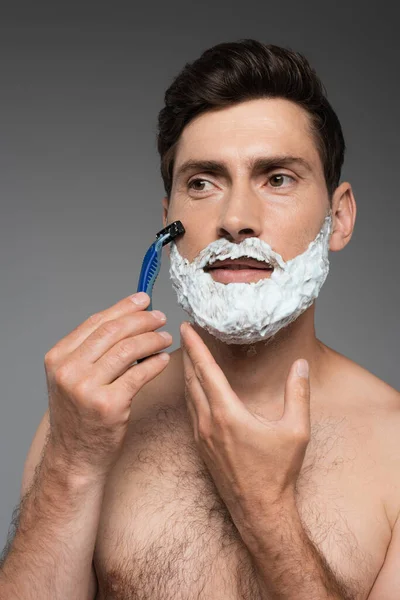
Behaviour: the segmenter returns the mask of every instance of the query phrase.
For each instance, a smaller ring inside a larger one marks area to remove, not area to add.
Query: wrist
[[[249,502],[243,512],[244,517],[240,529],[241,536],[247,547],[252,549],[257,552],[267,551],[269,542],[271,543],[271,549],[275,549],[280,533],[288,527],[292,529],[302,529],[302,524],[295,500],[293,495],[288,494],[280,497],[269,498],[267,497]]]
[[[108,471],[105,469],[100,469],[81,460],[77,457],[69,455],[57,444],[49,437],[43,457],[43,467],[46,471],[47,476],[65,488],[74,490],[81,489],[105,487]]]

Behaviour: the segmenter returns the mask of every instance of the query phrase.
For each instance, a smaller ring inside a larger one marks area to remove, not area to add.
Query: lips
[[[227,259],[222,261],[218,260],[204,268],[205,271],[220,269],[230,269],[234,270],[247,269],[273,270],[273,266],[268,263],[262,262],[255,259]]]

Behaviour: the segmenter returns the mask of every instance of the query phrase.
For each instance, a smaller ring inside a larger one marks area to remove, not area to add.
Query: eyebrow
[[[246,164],[248,168],[256,172],[264,172],[274,168],[283,167],[298,166],[308,172],[313,172],[312,166],[303,158],[289,155],[277,155],[268,157],[261,156],[250,158]],[[175,177],[177,181],[190,171],[195,171],[210,172],[224,176],[229,176],[229,171],[227,165],[223,161],[209,160],[199,160],[187,159],[177,170]]]

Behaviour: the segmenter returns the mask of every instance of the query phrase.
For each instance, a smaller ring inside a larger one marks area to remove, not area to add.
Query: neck
[[[325,354],[324,350],[325,346],[316,338],[314,324],[315,303],[304,312],[298,319],[286,327],[282,328],[272,339],[253,344],[231,345],[222,342],[194,323],[193,327],[207,346],[217,363],[224,373],[234,391],[242,401],[248,404],[263,405],[281,401],[283,397],[285,384],[290,368],[294,361],[299,358],[307,359],[310,369],[310,382],[314,390],[319,386],[322,380],[321,374]]]

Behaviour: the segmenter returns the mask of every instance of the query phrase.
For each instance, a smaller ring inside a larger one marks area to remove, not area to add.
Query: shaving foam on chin
[[[187,313],[192,320],[218,339],[228,344],[250,344],[271,338],[281,329],[299,317],[316,299],[329,271],[329,243],[332,221],[331,212],[325,217],[321,230],[305,251],[287,262],[265,242],[257,238],[247,238],[239,244],[234,244],[223,238],[211,243],[191,263],[181,256],[174,241],[170,245],[170,277],[177,296],[178,303]],[[270,277],[249,283],[234,283],[224,284],[214,281],[211,274],[204,271],[204,267],[215,260],[234,259],[241,257],[248,257],[272,264],[275,268]]]

